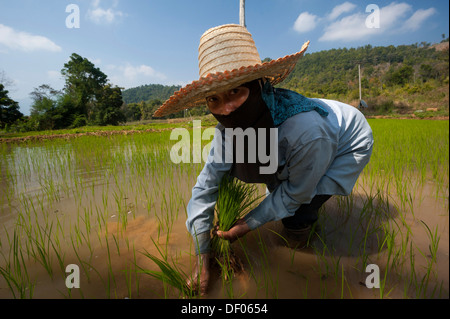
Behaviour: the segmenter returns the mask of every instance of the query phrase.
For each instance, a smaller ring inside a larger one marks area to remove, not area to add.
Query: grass
[[[170,159],[170,130],[132,134],[88,135],[70,139],[35,140],[17,144],[0,143],[0,298],[159,298],[192,297],[172,271],[182,274],[189,270],[192,241],[185,228],[186,206],[202,164],[173,164]],[[276,239],[283,241],[270,224],[234,244],[234,253],[240,256],[248,276],[244,285],[234,280],[226,259],[219,260],[227,280],[223,280],[215,296],[233,298],[448,298],[449,286],[441,269],[449,261],[442,243],[448,239],[448,227],[449,125],[449,121],[369,119],[374,132],[375,144],[372,159],[363,172],[353,193],[347,197],[336,197],[321,210],[319,222],[325,226],[309,252],[289,250],[272,242]],[[221,229],[225,229],[250,208],[243,199],[256,199],[265,189],[248,189],[246,195],[240,198],[229,188],[232,200],[223,198],[217,204],[217,214]],[[365,266],[372,263],[379,265],[381,288],[369,290],[359,285],[366,278]],[[80,267],[81,288],[69,290],[64,286],[65,266],[73,263]],[[214,244],[221,249],[230,245],[222,240]],[[425,215],[422,203],[434,204]],[[238,214],[223,215],[223,211],[233,211]],[[159,268],[160,278],[153,276]]]

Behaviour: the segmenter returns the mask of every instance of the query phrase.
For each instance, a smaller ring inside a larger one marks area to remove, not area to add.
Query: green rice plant
[[[88,270],[85,266],[87,263],[82,260],[77,251],[75,247],[75,244],[72,237],[70,237],[73,250],[84,272],[86,276],[88,283],[90,282],[90,275]]]
[[[53,297],[51,289],[39,289],[60,275],[65,276],[64,267],[67,257],[75,253],[87,278],[96,279],[95,272],[102,281],[108,296],[139,296],[139,273],[133,279],[130,266],[126,270],[126,285],[120,286],[118,268],[113,266],[115,258],[124,259],[134,252],[132,230],[128,234],[126,227],[140,211],[159,222],[158,229],[161,233],[158,243],[164,254],[173,245],[168,245],[169,233],[180,227],[179,214],[185,214],[190,194],[184,189],[192,186],[204,165],[195,163],[173,164],[168,156],[170,131],[132,135],[88,136],[67,140],[36,141],[19,144],[0,143],[0,184],[4,185],[0,192],[0,214],[2,218],[0,251],[1,283],[5,289],[0,290],[1,296],[11,295],[11,288],[5,283],[8,279],[16,297]],[[319,258],[314,260],[312,270],[320,274],[306,277],[306,286],[302,290],[306,298],[316,293],[312,287],[321,285],[322,296],[350,297],[345,285],[352,287],[351,278],[374,258],[388,263],[383,269],[383,298],[401,294],[406,298],[416,297],[435,298],[448,297],[448,287],[442,267],[446,260],[438,255],[442,238],[448,237],[448,229],[442,226],[441,217],[448,216],[449,162],[449,121],[369,119],[375,138],[374,150],[371,160],[362,173],[352,196],[340,198],[337,202],[340,224],[332,224],[334,208],[322,224],[344,227],[348,230],[339,242],[347,244],[333,252],[334,245],[326,239],[327,249],[318,248],[312,252]],[[246,270],[256,285],[256,295],[274,296],[284,287],[276,281],[277,264],[270,246],[248,246],[245,237],[240,242],[243,248],[235,252],[244,260]],[[222,265],[230,280],[224,280],[223,292],[232,298],[236,298],[230,267],[230,255],[225,256]],[[415,227],[424,216],[424,208],[421,204],[432,204],[433,198],[436,204],[430,213],[436,213],[437,223]],[[285,251],[290,261],[280,266],[280,275],[286,266],[294,267],[301,258],[296,250]],[[106,267],[91,269],[93,253],[102,257]],[[112,236],[107,230],[112,213],[119,228]],[[337,290],[328,279],[319,281],[322,276],[335,277]],[[65,297],[83,296],[82,292],[64,292]],[[82,290],[87,296],[94,285],[90,285]],[[19,240],[14,249],[13,231]],[[182,244],[173,236],[174,246]],[[340,252],[341,260],[334,256]],[[424,236],[416,236],[421,230]]]
[[[248,250],[245,244],[245,238],[243,239],[238,239],[240,246],[248,264],[250,276],[254,280],[256,284],[257,292],[260,290],[261,285],[261,281],[257,276],[255,272],[255,268],[254,268],[252,260],[249,255]]]
[[[257,196],[257,189],[255,185],[251,184],[246,184],[227,174],[223,176],[219,185],[218,196],[215,207],[216,225],[221,231],[227,231],[241,218],[252,209],[261,196]],[[239,271],[243,271],[243,264],[237,257],[231,247],[230,241],[214,235],[211,244],[211,248],[215,256],[216,260],[221,267],[224,278],[232,277],[235,272]]]
[[[156,271],[145,269],[136,264],[136,267],[140,269],[138,272],[140,273],[147,274],[158,280],[162,281],[163,283],[177,289],[179,291],[180,297],[185,298],[192,298],[195,296],[195,292],[193,288],[186,284],[188,276],[177,264],[173,259],[173,258],[169,261],[167,254],[164,254],[156,243],[152,240],[159,253],[161,258],[154,255],[150,253],[146,250],[143,254],[155,263],[159,267],[160,271]],[[164,287],[165,298],[169,298],[168,291],[164,285]]]
[[[111,258],[111,253],[108,239],[106,234],[105,239],[107,252],[108,260],[108,272],[107,291],[108,297],[110,297],[111,287],[111,281],[114,285],[114,287],[117,288],[117,284],[115,278],[114,271],[113,273]],[[116,289],[115,290],[116,293]]]
[[[127,290],[127,298],[131,299],[132,295],[132,291],[131,287],[132,277],[133,271],[130,265],[130,269],[128,268],[128,264],[126,264],[125,269],[126,270],[123,270],[124,273]]]
[[[278,272],[277,275],[277,280],[273,280],[272,275],[270,269],[270,263],[269,252],[266,244],[261,236],[259,229],[256,230],[258,237],[258,246],[262,257],[261,258],[262,273],[264,281],[264,285],[266,292],[266,298],[278,298],[278,290],[279,286],[278,281]]]
[[[224,258],[217,258],[216,261],[218,265],[221,272],[222,283],[222,287],[225,289],[227,297],[233,300],[234,296],[233,283],[234,271],[231,264],[230,263],[230,258],[229,254],[222,257]],[[228,252],[225,252],[226,255]]]
[[[438,236],[438,227],[437,225],[434,234],[429,227],[425,222],[421,220],[422,224],[425,226],[427,231],[427,235],[430,240],[429,249],[431,261],[435,263],[436,261],[436,257],[440,239],[440,236]]]
[[[380,286],[379,290],[380,294],[380,299],[386,298],[392,291],[395,288],[393,287],[388,291],[386,293],[386,287],[388,272],[391,260],[392,257],[394,253],[395,243],[395,230],[390,231],[390,229],[388,225],[383,225],[384,234],[386,239],[387,251],[387,258],[386,267],[383,278],[380,282]]]
[[[12,249],[10,252],[9,260],[6,260],[5,256],[3,255],[4,258],[7,263],[5,267],[0,267],[0,275],[6,282],[14,298],[19,298],[23,299],[27,297],[31,299],[33,295],[35,285],[32,281],[28,273],[24,257],[20,246],[19,237],[15,231],[14,231],[12,243],[9,244],[12,245]]]
[[[289,241],[283,236],[279,233],[271,229],[267,229],[271,232],[280,238],[286,246],[289,246]],[[292,266],[294,262],[295,253],[298,251],[295,249],[290,249],[290,253],[291,265]],[[309,237],[308,239],[308,244],[309,242]]]
[[[218,199],[216,203],[216,212],[217,226],[222,230],[229,230],[239,218],[243,217],[251,208],[258,199],[255,195],[257,188],[253,185],[245,184],[226,174],[219,185],[219,192]],[[188,277],[176,264],[174,260],[170,262],[167,255],[162,252],[158,244],[156,244],[152,238],[155,246],[158,250],[162,259],[145,251],[144,255],[151,259],[160,269],[159,272],[147,270],[141,268],[142,272],[148,274],[157,279],[179,290],[182,297],[194,297],[194,291],[185,284]],[[211,246],[218,266],[221,270],[223,280],[229,296],[233,298],[233,293],[231,281],[237,271],[243,271],[243,267],[242,263],[236,256],[231,248],[231,242],[215,236],[212,240]],[[173,221],[170,216],[164,222],[169,231]],[[163,203],[168,203],[164,199]],[[165,206],[165,211],[169,208]],[[170,234],[168,230],[167,236]],[[160,219],[160,226],[162,222]]]
[[[133,270],[135,277],[135,282],[136,296],[139,296],[139,286],[140,288],[139,279],[139,274],[138,269],[136,265],[137,265],[136,255],[136,251],[133,243],[133,256],[134,272]]]

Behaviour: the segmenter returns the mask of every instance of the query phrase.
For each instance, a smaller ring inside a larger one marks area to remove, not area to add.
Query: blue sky
[[[73,52],[89,59],[106,74],[112,84],[127,88],[148,84],[184,85],[198,78],[197,50],[200,36],[209,28],[226,23],[239,23],[239,0],[23,0],[0,0],[0,74],[10,80],[10,97],[19,102],[21,112],[28,115],[31,102],[29,93],[42,84],[49,84],[56,89],[61,89],[65,84],[59,73]],[[305,41],[310,40],[309,53],[328,49],[347,47],[411,44],[423,42],[440,42],[444,33],[447,38],[449,31],[449,2],[445,0],[418,1],[414,0],[392,1],[331,0],[327,1],[295,0],[246,0],[246,24],[254,39],[261,58],[269,57],[276,58],[297,52]],[[68,28],[65,21],[74,11],[65,12],[69,4],[75,4],[79,10],[79,28]],[[376,13],[372,11],[370,5],[375,5],[380,10]]]

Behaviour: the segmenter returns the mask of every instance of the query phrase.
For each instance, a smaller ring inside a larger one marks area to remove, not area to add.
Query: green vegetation
[[[216,225],[222,230],[226,231],[230,229],[239,218],[241,218],[254,207],[256,202],[260,198],[256,195],[258,191],[256,185],[246,184],[226,174],[219,185],[219,193],[215,211]],[[144,273],[148,274],[178,290],[183,297],[193,297],[195,292],[186,285],[188,275],[177,265],[176,261],[168,262],[168,256],[161,251],[156,243],[161,258],[145,252],[145,256],[149,258],[159,267],[160,271],[143,270]],[[230,241],[214,236],[212,240],[212,251],[214,260],[221,269],[222,277],[225,285],[230,284],[234,276],[244,271],[242,262],[237,258],[232,249]]]
[[[335,49],[307,54],[303,57],[286,80],[278,86],[296,91],[308,97],[314,97],[334,99],[358,106],[359,102],[359,83],[358,64],[361,64],[361,77],[362,99],[366,101],[369,107],[363,111],[368,115],[412,115],[416,110],[422,111],[433,109],[429,116],[448,116],[448,40],[438,45],[432,45],[425,43],[410,45],[379,47],[366,46],[357,48],[351,48]],[[171,87],[156,85],[148,85],[124,91],[124,101],[129,104],[122,106],[128,120],[143,120],[150,119],[153,112],[179,87]],[[191,115],[203,115],[209,112],[203,107],[198,107],[189,111]],[[185,116],[184,111],[170,116],[171,118]],[[143,98],[138,102],[137,97]],[[263,61],[270,61],[269,57]]]
[[[13,122],[9,121],[7,131],[21,132],[49,130],[80,127],[87,125],[117,125],[126,121],[125,117],[120,108],[123,104],[121,88],[112,86],[103,72],[87,59],[73,52],[68,62],[64,64],[61,74],[65,80],[65,87],[61,90],[54,89],[47,84],[43,84],[36,88],[30,94],[33,100],[29,117],[21,117]],[[1,109],[3,114],[4,105],[8,105],[1,102]]]
[[[142,101],[157,100],[163,101],[169,98],[173,93],[181,88],[181,86],[166,86],[159,84],[148,84],[133,88],[127,89],[123,91],[123,98],[124,102],[128,104],[133,103],[137,103]]]
[[[257,186],[244,183],[226,174],[219,185],[219,193],[215,208],[216,224],[221,231],[228,231],[235,224],[237,220],[241,218],[253,208],[260,197],[257,196]],[[211,244],[214,257],[222,271],[222,276],[224,280],[232,279],[235,273],[243,272],[242,262],[237,258],[232,249],[230,241],[214,236]]]
[[[170,288],[174,288],[178,290],[181,298],[192,298],[196,296],[196,293],[187,283],[188,274],[187,274],[178,266],[176,260],[169,261],[167,254],[163,253],[155,242],[155,248],[156,246],[161,257],[158,257],[149,253],[145,251],[144,255],[157,265],[160,271],[151,270],[143,269],[137,264],[137,268],[141,269],[142,273],[147,274],[160,281],[164,284],[165,298],[169,297],[169,292]]]
[[[359,103],[359,81],[358,64],[361,68],[361,96],[368,106],[363,112],[368,116],[375,115],[402,116],[422,118],[443,116],[448,117],[449,107],[449,62],[448,39],[438,44],[425,43],[409,45],[378,47],[367,45],[363,47],[335,49],[305,54],[289,76],[280,86],[300,93],[308,97],[335,99],[357,107]],[[9,132],[21,132],[81,127],[87,125],[118,125],[128,122],[149,121],[157,108],[180,87],[150,84],[124,90],[112,86],[103,72],[87,59],[73,53],[60,72],[66,81],[65,87],[60,90],[43,83],[30,94],[34,101],[30,116],[24,116],[19,112],[17,103],[9,98],[4,86],[0,86],[0,129]],[[190,116],[202,116],[210,113],[204,105],[192,109],[167,116],[168,119]]]
[[[8,97],[9,92],[5,89],[4,85],[0,83],[0,129],[6,129],[18,120],[24,116],[19,110],[19,106],[17,102]]]
[[[280,86],[294,90],[309,97],[316,97],[334,99],[358,106],[359,102],[359,84],[358,63],[361,67],[361,77],[362,99],[366,101],[369,107],[363,111],[369,115],[411,114],[416,110],[425,110],[429,108],[436,108],[448,116],[448,88],[449,78],[448,41],[432,46],[426,43],[407,45],[380,47],[373,47],[369,45],[357,48],[351,48],[335,49],[307,54],[301,59],[287,79]]]
[[[166,86],[158,84],[151,84],[147,85],[144,85],[137,87],[124,90],[123,95],[124,104],[122,109],[128,121],[132,121],[149,120],[158,107],[176,91],[182,87],[178,86]],[[184,114],[181,113],[177,115],[172,115],[168,118],[180,117]]]
[[[0,143],[0,216],[2,220],[0,231],[0,298],[168,298],[191,297],[182,280],[191,272],[194,260],[192,239],[185,226],[187,204],[191,196],[191,191],[203,164],[172,164],[169,154],[174,141],[170,140],[170,130],[136,134],[115,134],[104,136],[83,136],[72,139],[39,140],[20,144]],[[212,279],[210,296],[223,298],[449,298],[449,289],[446,277],[448,258],[445,243],[448,239],[449,141],[449,121],[369,119],[375,138],[373,157],[363,172],[353,193],[347,197],[333,197],[320,212],[318,237],[307,251],[292,250],[279,243],[277,224],[272,222],[230,245],[241,262],[248,276],[219,281]],[[65,288],[65,265],[76,264],[80,269],[80,289]],[[365,288],[366,268],[368,264],[377,264],[380,270],[380,288]],[[264,195],[264,187],[258,187],[257,195]]]

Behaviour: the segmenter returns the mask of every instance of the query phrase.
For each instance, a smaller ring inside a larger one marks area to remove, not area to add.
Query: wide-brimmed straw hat
[[[293,69],[298,60],[304,53],[309,45],[309,41],[304,44],[299,52],[266,63],[262,63],[251,34],[245,27],[235,24],[227,24],[209,29],[201,36],[198,57],[200,78],[196,80],[177,91],[154,113],[153,117],[160,117],[197,106],[206,104],[206,97],[223,92],[259,78],[265,78],[273,85],[282,82]]]

